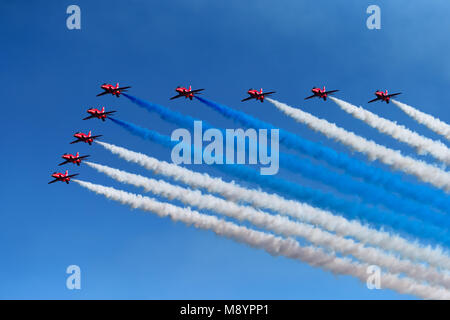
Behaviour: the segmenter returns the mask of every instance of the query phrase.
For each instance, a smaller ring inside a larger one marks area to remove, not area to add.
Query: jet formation
[[[177,94],[169,99],[172,100],[183,97],[192,100],[197,94],[201,94],[206,89],[193,89],[191,85],[188,87],[178,86],[175,90]],[[105,83],[100,86],[104,91],[96,95],[99,96],[110,94],[118,98],[123,93],[127,91],[131,86],[120,87],[118,82],[116,85]],[[106,111],[104,105],[101,109],[97,108],[89,108],[86,112],[90,115],[81,120],[86,120],[96,118],[104,121],[117,111],[114,110]],[[249,96],[241,100],[243,102],[253,100],[263,102],[266,97],[277,92],[275,91],[264,92],[261,87],[260,90],[254,89],[250,89],[246,92]],[[78,151],[76,154],[64,153],[61,158],[65,160],[57,165],[61,166],[70,163],[75,164],[78,166],[90,155],[80,155]],[[92,135],[91,129],[87,134],[80,132],[76,132],[73,136],[77,139],[69,143],[72,144],[83,142],[91,145],[96,140],[103,135]],[[327,91],[323,85],[323,88],[313,87],[311,91],[313,94],[304,99],[307,100],[314,98],[318,98],[326,101],[327,97],[339,91],[340,90],[331,90]],[[382,101],[389,103],[392,97],[399,95],[401,92],[389,94],[388,91],[377,90],[375,93],[376,98],[368,102]],[[65,173],[55,172],[51,175],[53,179],[49,184],[59,181],[69,184],[69,181],[79,173],[69,175],[68,170]]]

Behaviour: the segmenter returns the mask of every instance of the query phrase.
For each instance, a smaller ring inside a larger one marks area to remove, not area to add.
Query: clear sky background
[[[450,82],[450,43],[448,39],[450,5],[448,1],[337,1],[331,0],[309,1],[203,1],[22,1],[0,0],[1,129],[0,244],[0,298],[77,299],[83,298],[214,299],[387,299],[412,298],[387,290],[371,290],[354,278],[335,275],[296,261],[270,255],[204,231],[126,207],[89,192],[74,183],[46,185],[55,170],[63,152],[90,154],[92,161],[137,173],[151,175],[141,168],[114,157],[99,146],[83,144],[69,145],[74,131],[89,131],[104,135],[103,140],[170,161],[170,151],[131,135],[112,123],[93,120],[82,122],[86,109],[103,105],[117,111],[117,117],[169,135],[176,127],[141,109],[123,97],[95,97],[103,81],[132,86],[131,94],[225,128],[236,128],[235,124],[196,101],[181,100],[169,101],[177,84],[206,88],[205,97],[243,111],[307,138],[345,152],[350,151],[284,116],[269,103],[240,102],[249,87],[278,91],[274,98],[305,110],[371,139],[416,157],[414,150],[383,135],[340,110],[332,101],[304,100],[312,87],[325,85],[330,89],[340,89],[338,97],[405,125],[431,138],[440,138],[426,128],[417,124],[392,105],[366,103],[378,88],[404,92],[400,100],[449,122],[448,93]],[[80,173],[80,179],[137,192],[141,190],[119,184],[87,167],[70,165],[68,171]],[[66,290],[66,268],[73,263],[81,267],[82,290]],[[371,3],[381,6],[382,30],[368,30],[366,9]],[[66,9],[72,3],[81,7],[81,30],[67,30]],[[281,169],[279,176],[323,190],[332,189]],[[189,166],[193,170],[219,175],[228,181],[234,179],[206,166]]]

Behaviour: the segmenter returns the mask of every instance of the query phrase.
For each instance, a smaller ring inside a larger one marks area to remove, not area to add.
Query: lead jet
[[[111,111],[105,112],[105,107],[101,107],[103,108],[100,110],[96,108],[91,108],[87,110],[87,114],[88,113],[91,115],[83,119],[84,120],[95,118],[102,119],[100,120],[105,121],[106,117],[111,114],[117,112],[115,111]]]
[[[179,86],[174,90],[178,93],[177,95],[170,98],[170,100],[176,99],[185,96],[183,97],[188,98],[191,100],[193,99],[194,95],[205,89],[200,89],[192,90],[191,86],[190,85],[188,89],[184,87]]]
[[[71,179],[72,178],[80,174],[76,174],[68,175],[68,171],[66,170],[65,174],[57,172],[54,172],[51,176],[55,179],[47,183],[50,184],[51,184],[58,181],[65,182],[66,182],[67,185]]]
[[[262,87],[259,91],[255,89],[249,89],[247,92],[250,96],[241,100],[241,102],[247,101],[253,99],[263,102],[265,97],[274,93],[276,93],[275,91],[265,92],[264,93]]]
[[[390,94],[389,95],[387,90],[384,92],[380,90],[378,90],[375,92],[376,98],[368,102],[369,103],[371,103],[377,101],[384,101],[388,104],[390,101],[391,97],[393,97],[401,94],[401,92],[397,93]]]
[[[78,165],[79,166],[82,160],[88,157],[89,157],[89,155],[81,156],[80,157],[79,152],[77,152],[76,155],[65,153],[62,157],[65,161],[59,164],[59,166],[69,163],[73,163]]]
[[[76,132],[74,135],[75,139],[76,138],[78,139],[69,143],[72,144],[80,142],[84,142],[90,144],[88,145],[92,145],[92,143],[94,140],[95,139],[102,136],[102,135],[91,136],[91,131],[89,131],[89,133],[87,135],[81,132]]]
[[[119,87],[119,83],[116,84],[116,86],[109,84],[105,83],[101,85],[101,88],[105,91],[101,93],[96,96],[101,96],[107,94],[111,94],[117,96],[115,97],[119,97],[121,93],[127,91],[127,89],[132,88],[129,86],[123,87]]]
[[[315,87],[312,88],[313,95],[306,97],[305,100],[317,97],[320,99],[321,97],[325,102],[327,97],[327,96],[339,91],[340,90],[334,90],[326,91],[324,85],[323,89],[322,89]]]

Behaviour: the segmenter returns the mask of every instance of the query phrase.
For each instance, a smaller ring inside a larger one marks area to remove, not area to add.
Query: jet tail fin
[[[91,135],[91,129],[88,134],[89,138]]]

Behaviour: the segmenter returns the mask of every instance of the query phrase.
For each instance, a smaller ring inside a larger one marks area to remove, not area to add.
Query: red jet
[[[81,132],[74,133],[74,137],[78,139],[69,143],[72,144],[80,142],[84,142],[90,144],[88,145],[92,145],[92,143],[94,140],[95,139],[102,136],[103,135],[99,135],[93,136],[91,135],[91,131],[89,131],[88,135],[85,134]]]
[[[101,110],[94,108],[88,109],[87,112],[88,113],[91,115],[83,119],[84,120],[95,118],[101,119],[104,122],[107,117],[107,115],[117,112],[115,111],[111,111],[105,112],[105,107],[101,107],[103,108]]]
[[[380,90],[378,90],[375,92],[376,98],[368,102],[369,103],[370,103],[381,100],[386,102],[388,104],[390,101],[391,97],[393,97],[401,94],[402,93],[398,93],[388,94],[388,92],[387,90],[384,92]]]
[[[336,90],[326,91],[324,85],[323,89],[318,88],[314,87],[313,88],[311,91],[313,92],[313,95],[310,96],[305,98],[305,100],[310,99],[315,97],[322,98],[325,102],[327,97],[327,96],[339,91],[340,90]]]
[[[258,100],[262,102],[264,101],[265,96],[275,93],[275,91],[267,92],[263,92],[263,90],[261,87],[260,91],[259,91],[255,89],[249,89],[247,93],[250,95],[250,96],[240,101],[242,101],[243,102],[252,99]]]
[[[55,179],[47,183],[50,184],[58,181],[65,182],[67,183],[65,184],[69,184],[69,182],[73,176],[74,177],[78,175],[79,174],[76,174],[68,175],[68,171],[66,170],[65,174],[61,173],[54,172],[51,176]]]
[[[81,156],[79,156],[79,152],[78,151],[74,157],[74,155],[65,153],[62,157],[65,161],[59,164],[59,166],[69,163],[73,163],[78,165],[79,166],[81,162],[81,160],[86,158],[90,156],[89,155]]]
[[[116,86],[114,86],[111,84],[104,83],[101,87],[104,91],[96,96],[101,96],[107,94],[111,94],[117,96],[115,97],[119,97],[121,93],[127,91],[127,89],[132,88],[129,86],[123,87],[119,87],[119,83],[116,84]]]
[[[188,90],[187,88],[178,86],[175,90],[178,94],[177,95],[170,98],[170,100],[171,100],[182,97],[188,98],[191,100],[193,99],[194,95],[194,94],[199,93],[199,92],[204,90],[205,89],[200,89],[192,90],[191,86],[190,85]]]

